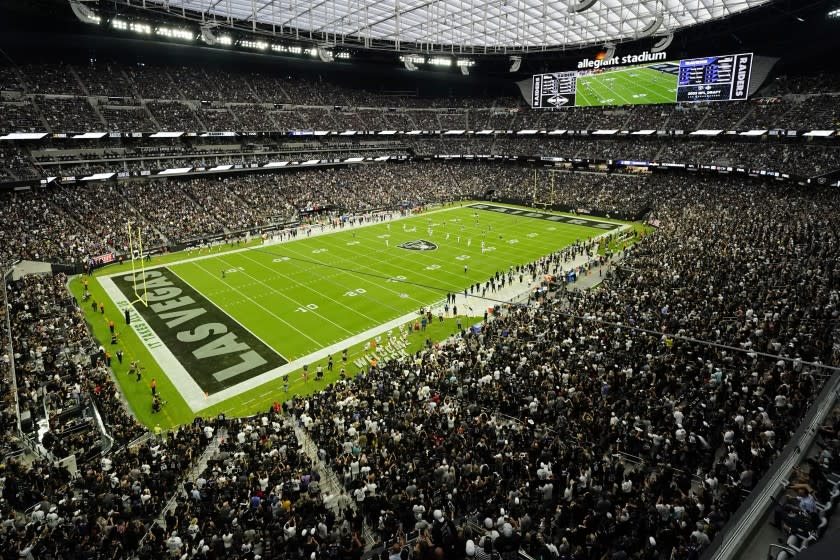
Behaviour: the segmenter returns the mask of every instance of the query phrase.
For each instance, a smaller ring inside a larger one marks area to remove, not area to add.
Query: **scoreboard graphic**
[[[753,53],[744,53],[620,67],[593,72],[588,70],[538,74],[533,76],[530,104],[535,109],[555,109],[578,106],[612,106],[646,104],[744,100],[748,99]]]
[[[562,72],[548,74],[534,75],[532,85],[532,107],[537,108],[553,108],[570,107],[575,106],[576,82],[577,72]]]
[[[732,55],[681,60],[679,64],[677,95],[677,102],[744,100],[747,99],[752,61],[752,54],[738,54]]]

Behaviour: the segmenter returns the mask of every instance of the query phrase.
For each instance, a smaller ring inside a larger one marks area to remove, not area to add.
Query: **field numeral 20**
[[[298,312],[306,313],[318,309],[318,305],[314,304],[308,304],[304,306],[297,307],[295,311]]]
[[[362,288],[358,288],[358,289],[348,291],[343,295],[350,297],[354,297],[358,295],[366,294],[366,290]]]

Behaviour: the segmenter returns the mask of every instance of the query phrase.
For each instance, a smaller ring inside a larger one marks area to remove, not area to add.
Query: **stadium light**
[[[453,62],[451,58],[445,57],[432,57],[427,60],[427,63],[434,66],[452,66]]]
[[[156,35],[172,38],[174,38],[192,41],[194,39],[194,35],[190,32],[185,30],[179,29],[175,29],[164,27],[160,27],[155,30]]]
[[[111,21],[111,23],[112,27],[119,30],[126,30],[128,29],[128,25],[125,21],[116,19],[115,19]]]
[[[142,34],[151,34],[152,28],[147,24],[136,22],[132,22],[128,25],[131,31]]]
[[[261,41],[242,40],[238,42],[240,46],[246,48],[251,48],[259,50],[264,50],[268,48],[268,43]]]
[[[840,8],[839,8],[832,10],[827,13],[827,17],[831,19],[840,19]]]

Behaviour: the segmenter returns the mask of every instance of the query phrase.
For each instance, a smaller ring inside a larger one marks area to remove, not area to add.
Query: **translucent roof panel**
[[[297,31],[317,34],[314,39],[329,33],[336,40],[391,42],[409,48],[416,45],[443,45],[470,48],[508,47],[515,49],[533,48],[574,47],[636,38],[661,15],[662,21],[657,34],[728,16],[768,3],[773,0],[597,0],[591,8],[577,14],[573,9],[578,0],[146,0],[149,5],[153,3],[200,12],[217,21],[255,22],[275,26],[277,32]]]

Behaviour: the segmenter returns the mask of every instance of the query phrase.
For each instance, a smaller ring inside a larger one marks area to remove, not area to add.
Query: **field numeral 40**
[[[318,305],[314,304],[308,304],[304,306],[297,307],[295,311],[305,313],[316,310],[318,309]]]
[[[366,290],[362,288],[358,288],[358,289],[348,291],[344,293],[344,295],[350,297],[354,297],[358,295],[366,294]]]

